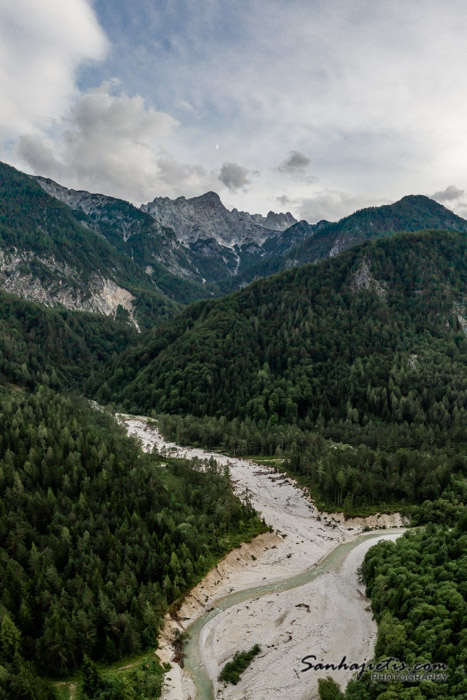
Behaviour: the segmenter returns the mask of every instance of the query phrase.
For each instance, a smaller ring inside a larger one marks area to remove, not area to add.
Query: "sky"
[[[0,159],[29,173],[47,176],[68,187],[107,194],[141,204],[159,196],[197,196],[214,189],[228,208],[260,213],[288,211],[311,222],[338,219],[362,207],[392,202],[408,194],[426,194],[467,218],[467,3],[459,0],[130,0],[0,0]]]

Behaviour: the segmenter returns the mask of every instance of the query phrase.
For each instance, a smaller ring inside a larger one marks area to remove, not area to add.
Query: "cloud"
[[[199,165],[182,163],[177,160],[172,154],[167,151],[161,151],[157,160],[159,175],[160,186],[165,184],[168,188],[168,196],[178,197],[182,192],[185,196],[195,196],[215,188],[216,175]]]
[[[306,169],[312,160],[302,153],[293,149],[289,154],[289,155],[280,165],[278,170],[285,173],[296,174],[296,173],[300,174],[304,173]]]
[[[296,216],[336,218],[376,200],[393,201],[410,192],[438,192],[440,182],[456,182],[467,191],[464,166],[467,159],[467,55],[465,49],[467,18],[464,0],[414,2],[374,0],[322,2],[263,0],[231,4],[228,13],[220,0],[197,3],[187,0],[176,3],[135,0],[132,6],[98,0],[0,0],[0,138],[9,157],[21,135],[22,162],[71,186],[94,189],[141,202],[157,194],[193,196],[222,185],[227,206],[265,213],[277,205],[276,196],[283,193],[294,202],[288,206]],[[120,78],[120,96],[108,82],[103,95],[90,97],[111,75]],[[448,201],[459,213],[467,200],[447,190]],[[133,133],[129,122],[135,117]],[[233,165],[245,171],[227,169]]]
[[[180,135],[186,149],[208,168],[220,166],[223,161],[242,163],[251,170],[274,171],[277,177],[269,176],[269,202],[286,189],[286,178],[297,183],[300,172],[293,167],[309,165],[294,161],[292,149],[305,158],[311,153],[313,172],[332,192],[362,192],[361,203],[370,198],[384,197],[395,200],[409,192],[435,192],[440,177],[451,177],[461,184],[467,156],[467,129],[464,115],[467,109],[467,64],[465,46],[467,15],[463,1],[408,3],[403,0],[366,0],[305,3],[301,0],[253,0],[248,3],[234,3],[227,14],[219,0],[199,4],[181,0],[176,11],[165,3],[136,2],[139,9],[143,6],[147,12],[134,12],[134,30],[145,47],[145,55],[130,56],[122,69],[141,88],[143,80],[153,81],[154,65],[158,66],[157,94],[168,108],[184,99],[194,106],[199,119],[195,125],[187,116]],[[260,192],[258,179],[245,196],[241,188],[228,193],[239,207],[254,206],[255,197],[265,209],[266,184]],[[222,143],[222,160],[218,165],[210,143]]]
[[[15,0],[0,3],[0,90],[2,105],[0,112],[0,137],[6,140],[13,139],[26,132],[36,132],[44,126],[48,126],[65,111],[77,94],[75,83],[77,70],[83,62],[101,60],[105,57],[108,47],[108,42],[91,5],[87,0],[40,0]]]
[[[250,182],[248,178],[249,170],[246,168],[235,163],[224,163],[221,168],[219,179],[229,190],[237,190],[245,187]]]
[[[445,190],[436,192],[435,194],[431,195],[431,198],[440,203],[446,206],[460,216],[467,219],[467,198],[466,191],[450,184]]]
[[[451,202],[463,198],[465,191],[454,186],[450,184],[445,190],[437,192],[431,196],[431,198],[441,203],[447,202]]]
[[[21,137],[18,146],[17,152],[21,160],[29,165],[34,173],[48,176],[60,180],[68,176],[67,169],[64,163],[60,162],[57,157],[55,146],[53,141],[37,134],[28,134]]]
[[[110,81],[83,95],[73,106],[67,118],[63,120],[61,136],[54,141],[38,134],[23,135],[19,141],[18,155],[35,173],[50,177],[67,186],[97,191],[139,203],[147,201],[157,194],[162,196],[197,195],[211,188],[216,179],[215,175],[198,165],[182,164],[162,145],[178,127],[178,122],[168,114],[147,106],[141,96],[130,97],[124,93],[117,95],[110,94],[116,88],[116,81]]]

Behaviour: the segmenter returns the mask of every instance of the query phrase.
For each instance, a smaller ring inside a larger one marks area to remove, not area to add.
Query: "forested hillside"
[[[395,542],[381,542],[367,553],[361,570],[379,627],[375,655],[376,659],[396,658],[407,665],[406,675],[418,663],[419,675],[429,675],[430,664],[444,664],[447,670],[434,673],[445,673],[448,680],[441,682],[372,682],[367,675],[363,680],[350,682],[345,695],[346,700],[369,700],[387,698],[399,698],[403,700],[437,698],[449,700],[467,697],[467,678],[465,668],[465,633],[467,622],[467,559],[466,555],[467,535],[467,511],[465,506],[459,519],[447,521],[451,528],[433,524],[418,532],[409,533]]]
[[[99,315],[62,309],[48,309],[0,291],[0,381],[31,389],[39,385],[49,386],[57,390],[83,390],[84,382],[96,371],[101,371],[106,362],[126,348],[137,336],[136,330],[123,319],[118,321]]]
[[[243,273],[236,282],[237,287],[256,279],[293,267],[335,256],[350,247],[368,240],[388,236],[398,232],[412,232],[425,229],[467,232],[467,221],[432,199],[421,195],[409,195],[392,204],[362,209],[334,223],[323,221],[315,225],[299,222],[287,230],[286,234],[291,237],[298,234],[303,237],[304,231],[308,226],[308,234],[305,239],[286,253],[259,262]]]
[[[213,464],[171,463],[165,467],[141,451],[109,415],[91,410],[87,402],[64,398],[43,388],[32,394],[3,395],[0,419],[0,605],[2,625],[0,633],[0,685],[5,697],[42,697],[22,693],[33,670],[18,659],[31,661],[39,672],[60,674],[81,666],[84,655],[109,662],[156,646],[160,621],[168,605],[194,584],[231,545],[264,529],[248,508],[232,495],[228,475]]]
[[[467,396],[466,352],[467,242],[463,234],[424,232],[363,244],[319,265],[305,266],[253,284],[242,291],[218,301],[197,303],[122,355],[107,376],[97,397],[119,401],[129,410],[250,418],[262,425],[297,422],[303,427],[320,426],[335,436],[350,440],[355,433],[376,431],[376,425],[409,426],[412,436],[428,427],[437,439],[448,434],[464,437]]]
[[[151,326],[154,322],[174,315],[180,306],[154,285],[150,276],[127,255],[123,254],[102,235],[87,224],[81,225],[67,206],[48,194],[33,179],[0,162],[0,287],[25,298],[50,305],[60,304],[72,309],[85,310],[115,315],[120,304],[143,327]]]
[[[465,538],[459,525],[465,494],[467,423],[467,242],[464,231],[425,231],[387,236],[355,246],[335,257],[263,279],[223,299],[196,302],[171,319],[180,306],[171,297],[187,302],[199,293],[198,286],[180,286],[159,267],[155,271],[165,294],[153,289],[152,271],[141,272],[153,251],[145,237],[146,220],[135,218],[133,261],[129,257],[124,233],[128,212],[116,205],[121,231],[107,230],[105,206],[99,219],[83,212],[81,226],[68,208],[47,195],[35,182],[4,166],[0,215],[3,287],[23,282],[31,293],[65,288],[93,296],[87,280],[108,278],[130,291],[131,305],[115,305],[110,316],[42,306],[0,291],[0,693],[17,698],[53,697],[38,675],[65,674],[85,665],[84,693],[124,693],[125,681],[112,687],[100,677],[92,661],[110,662],[155,647],[162,614],[234,544],[264,529],[254,514],[232,495],[228,475],[213,464],[191,464],[145,455],[107,413],[94,411],[79,394],[134,412],[158,415],[162,432],[179,442],[221,448],[237,455],[260,454],[296,476],[322,507],[351,514],[400,509],[411,512],[420,523],[440,523],[454,530],[429,529],[439,553],[422,534],[404,544],[380,549],[364,572],[380,628],[377,654],[394,654],[394,639],[407,641],[408,653],[428,657],[434,644],[453,669],[461,663],[459,623],[451,603],[462,591],[460,552]],[[128,684],[160,688],[161,667],[146,675],[142,667]],[[359,684],[348,698],[374,698],[381,689]],[[324,252],[331,240],[325,223],[312,235]],[[402,560],[410,563],[402,592],[390,571],[403,568]],[[462,679],[453,673],[453,681],[442,692],[464,692]],[[436,636],[425,635],[425,617],[436,621]],[[418,584],[425,577],[426,591],[417,603]],[[377,236],[393,231],[378,225]],[[405,589],[419,606],[411,608]]]

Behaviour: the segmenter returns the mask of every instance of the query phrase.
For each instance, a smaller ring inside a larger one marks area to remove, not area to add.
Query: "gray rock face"
[[[28,251],[19,251],[14,248],[8,251],[0,249],[0,286],[6,291],[28,300],[38,302],[46,306],[55,306],[60,305],[73,310],[87,311],[111,316],[115,316],[119,305],[127,310],[133,323],[139,328],[133,316],[133,304],[134,296],[127,290],[119,286],[112,280],[96,273],[92,274],[89,279],[84,280],[77,270],[66,264],[58,261],[53,257],[38,256]]]
[[[216,193],[212,192],[190,199],[183,197],[173,200],[166,198],[158,198],[138,209],[128,202],[103,195],[69,189],[47,178],[34,177],[47,193],[58,199],[75,211],[83,212],[87,218],[79,222],[102,234],[132,257],[137,248],[145,250],[144,260],[138,260],[144,269],[156,261],[177,277],[203,283],[217,282],[235,275],[242,269],[262,258],[271,254],[270,245],[283,251],[280,239],[282,232],[296,221],[290,213],[278,214],[271,212],[265,217],[236,210],[227,210]],[[119,245],[118,240],[123,241],[123,246]]]
[[[39,176],[33,177],[42,187],[47,193],[63,202],[72,209],[80,210],[89,215],[91,215],[105,206],[109,198],[104,195],[98,194],[92,194],[86,191],[69,189],[57,183],[50,179]]]
[[[372,291],[382,298],[385,299],[387,295],[387,284],[385,281],[376,279],[373,274],[371,268],[371,263],[366,259],[364,259],[359,267],[354,273],[351,285],[352,290],[356,292],[362,289]]]
[[[290,213],[282,214],[269,213],[266,218],[258,214],[253,215],[234,209],[230,212],[222,203],[218,195],[212,191],[201,196],[188,199],[182,197],[172,200],[166,197],[155,198],[152,202],[141,206],[142,210],[148,213],[157,221],[164,226],[172,228],[175,232],[179,241],[189,246],[201,239],[215,239],[220,245],[232,248],[236,246],[241,247],[248,244],[254,243],[260,246],[267,240],[297,222]]]
[[[265,226],[270,229],[279,231],[283,231],[298,222],[297,221],[290,212],[284,213],[275,213],[270,211],[267,216],[265,220]]]
[[[86,220],[80,220],[81,225],[87,226],[96,232],[105,236],[134,260],[135,249],[144,238],[145,260],[137,260],[144,268],[155,261],[161,264],[171,273],[182,279],[191,279],[201,281],[202,276],[198,274],[187,250],[180,243],[172,230],[164,227],[157,221],[128,202],[104,195],[69,189],[47,178],[36,176],[34,178],[48,194],[58,199],[75,211],[82,212],[87,216]],[[119,246],[119,240],[124,244]]]
[[[79,216],[80,223],[103,235],[145,270],[156,262],[181,279],[203,284],[213,282],[217,284],[237,275],[259,260],[284,253],[304,238],[301,229],[297,235],[291,236],[286,232],[297,222],[291,214],[269,212],[266,217],[237,210],[228,211],[215,192],[208,192],[201,196],[188,199],[182,197],[172,200],[166,197],[156,198],[150,203],[137,208],[125,201],[103,195],[69,189],[47,178],[34,177],[47,193],[60,200],[75,212],[82,212],[85,216]]]
[[[33,177],[48,194],[58,199],[73,210],[81,211],[96,222],[95,231],[99,230],[98,223],[111,223],[118,231],[125,243],[134,235],[140,232],[141,222],[138,216],[139,210],[128,202],[104,195],[91,193],[86,191],[69,189],[49,179],[38,176]],[[162,235],[161,226],[154,221],[152,234]]]

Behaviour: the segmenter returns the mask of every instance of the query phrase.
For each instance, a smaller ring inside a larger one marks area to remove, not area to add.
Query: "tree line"
[[[416,435],[408,436],[398,431],[378,432],[378,447],[358,442],[351,444],[338,442],[316,431],[304,430],[295,425],[272,425],[263,431],[252,419],[228,421],[224,418],[181,416],[163,414],[158,417],[158,425],[164,435],[180,444],[198,445],[208,449],[216,449],[238,456],[253,456],[273,459],[273,464],[297,477],[322,509],[339,509],[350,515],[361,513],[368,507],[381,505],[385,507],[412,510],[411,506],[438,499],[451,484],[461,482],[467,470],[467,456],[464,443],[452,440],[438,447],[431,431],[420,431],[418,444]]]

